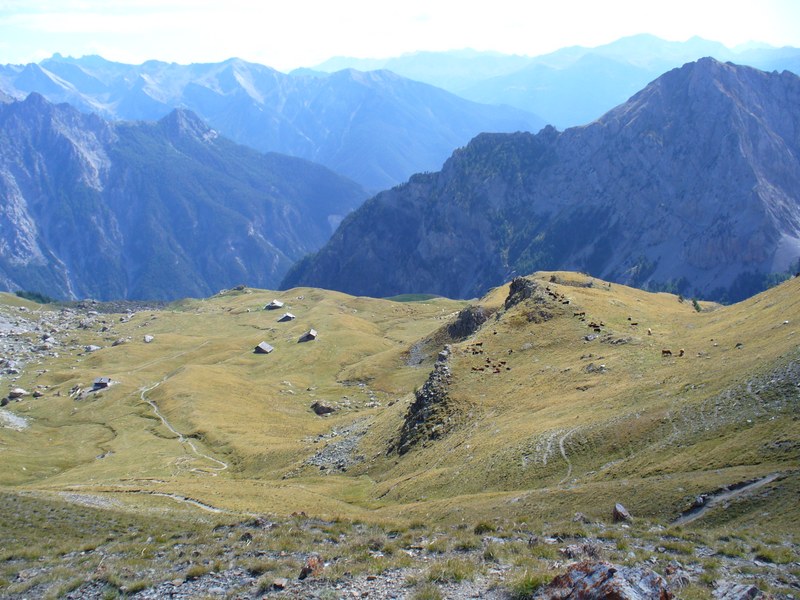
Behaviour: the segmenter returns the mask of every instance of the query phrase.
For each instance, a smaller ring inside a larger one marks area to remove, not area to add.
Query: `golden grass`
[[[539,273],[534,279],[571,301],[544,306],[553,318],[529,320],[531,304],[502,309],[508,286],[494,289],[479,303],[498,312],[470,339],[452,344],[450,397],[457,410],[455,430],[400,457],[388,453],[416,387],[424,383],[435,355],[419,366],[406,365],[410,347],[436,334],[465,303],[442,299],[400,303],[306,288],[278,292],[248,290],[177,303],[164,310],[139,312],[127,323],[109,315],[112,331],[75,331],[76,348],[23,373],[19,386],[48,386],[44,397],[11,404],[8,409],[31,420],[29,430],[0,429],[1,486],[17,489],[80,490],[143,507],[189,498],[223,510],[356,517],[379,521],[397,520],[523,518],[541,524],[568,521],[576,511],[607,521],[614,502],[623,501],[635,516],[666,522],[691,504],[694,495],[778,471],[790,476],[764,489],[759,501],[745,499],[728,515],[733,522],[750,525],[761,506],[780,513],[785,523],[798,522],[797,507],[784,506],[796,481],[800,427],[791,408],[772,408],[751,394],[746,384],[799,356],[800,281],[794,280],[730,308],[703,302],[701,312],[674,296],[612,285],[575,273]],[[343,439],[330,433],[355,423],[368,427],[346,471],[327,475],[304,462],[327,444]],[[67,394],[74,385],[88,386],[101,374],[119,383],[77,401]],[[299,318],[289,323],[276,323],[279,311],[261,310],[274,297]],[[309,408],[317,400],[338,408],[332,416],[318,417]],[[270,355],[253,355],[252,348],[263,339],[276,348]],[[603,322],[600,338],[586,342],[590,321]],[[313,326],[320,333],[316,342],[298,343],[299,336]],[[1,303],[41,310],[36,305],[3,295]],[[104,349],[83,355],[81,345],[96,342]],[[148,400],[155,405],[180,438],[158,418]],[[130,336],[130,343],[111,348],[110,340]],[[726,520],[716,515],[706,522],[722,526]],[[156,337],[151,344],[142,343],[144,333]],[[572,315],[585,311],[586,323]],[[176,494],[178,500],[150,494]],[[478,341],[483,354],[472,353]]]

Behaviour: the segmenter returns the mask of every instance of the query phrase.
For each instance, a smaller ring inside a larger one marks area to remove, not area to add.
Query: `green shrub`
[[[797,559],[796,555],[788,548],[782,547],[773,548],[764,546],[760,546],[755,549],[755,559],[764,562],[775,564],[785,564],[793,562]]]
[[[465,559],[450,558],[445,560],[436,562],[430,566],[427,572],[427,577],[428,581],[442,583],[450,582],[457,583],[474,579],[478,569],[476,564],[473,560]]]
[[[22,290],[15,291],[15,295],[21,298],[41,304],[51,304],[56,302],[55,299],[44,294],[39,292]]]
[[[488,533],[492,533],[496,531],[496,527],[492,523],[481,521],[474,526],[473,532],[477,535],[484,535]]]
[[[526,600],[530,598],[542,587],[548,585],[555,575],[547,571],[530,571],[526,569],[523,573],[512,580],[509,586],[509,595],[512,600]]]
[[[439,590],[437,586],[431,583],[425,583],[418,586],[414,591],[413,595],[411,596],[412,600],[442,600],[443,598],[441,591]]]

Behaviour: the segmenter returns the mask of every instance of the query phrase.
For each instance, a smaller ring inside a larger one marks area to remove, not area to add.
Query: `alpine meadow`
[[[0,67],[0,599],[296,598],[301,599],[790,600],[800,589],[800,48],[754,44],[731,47],[694,36],[684,43],[635,34],[601,45],[572,45],[535,56],[477,50],[418,50],[384,58],[341,54],[284,73],[250,59],[125,62],[96,55],[55,54],[39,61]],[[33,28],[41,13],[69,18],[35,4],[0,10],[0,27]],[[141,21],[122,4],[97,22]],[[436,22],[434,9],[412,21],[419,27]],[[405,32],[405,12],[397,11],[396,32]]]

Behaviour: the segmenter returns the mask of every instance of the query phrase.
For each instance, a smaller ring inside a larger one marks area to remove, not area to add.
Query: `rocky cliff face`
[[[310,162],[279,155],[263,155],[223,139],[191,113],[177,110],[157,123],[111,124],[96,116],[83,114],[67,105],[52,105],[36,93],[23,101],[0,104],[0,289],[38,291],[54,297],[165,299],[208,295],[240,283],[272,288],[295,259],[325,242],[340,219],[358,205],[367,194],[356,184]]]
[[[771,274],[795,268],[800,250],[800,78],[790,73],[770,73],[705,59],[665,74],[628,101],[589,125],[560,132],[548,127],[537,134],[482,134],[454,154],[439,173],[414,176],[405,184],[374,197],[347,219],[322,251],[296,265],[282,285],[316,285],[364,295],[384,296],[411,291],[470,298],[515,275],[542,269],[581,270],[612,281],[718,299],[735,299],[759,290]]]

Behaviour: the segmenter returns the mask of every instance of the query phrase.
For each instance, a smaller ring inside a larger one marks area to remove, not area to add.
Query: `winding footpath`
[[[782,474],[778,472],[745,484],[734,486],[734,489],[724,490],[709,496],[707,500],[700,506],[691,509],[683,513],[682,515],[672,522],[672,525],[684,525],[694,521],[704,516],[708,511],[730,499],[747,494],[777,479]]]
[[[560,437],[559,442],[559,448],[561,455],[566,462],[568,466],[567,472],[565,476],[558,484],[561,485],[568,481],[572,473],[572,464],[570,460],[567,456],[566,450],[564,445],[566,438],[576,431],[578,428],[573,428]]]
[[[165,427],[178,438],[179,443],[189,448],[196,457],[206,460],[214,464],[216,466],[210,466],[206,469],[194,468],[189,470],[193,472],[206,473],[215,476],[229,467],[228,463],[215,458],[208,455],[199,450],[193,441],[174,428],[160,411],[156,403],[152,400],[146,397],[146,395],[161,384],[165,380],[162,380],[148,387],[141,388],[140,393],[140,399],[150,405],[154,413],[160,420]]]

